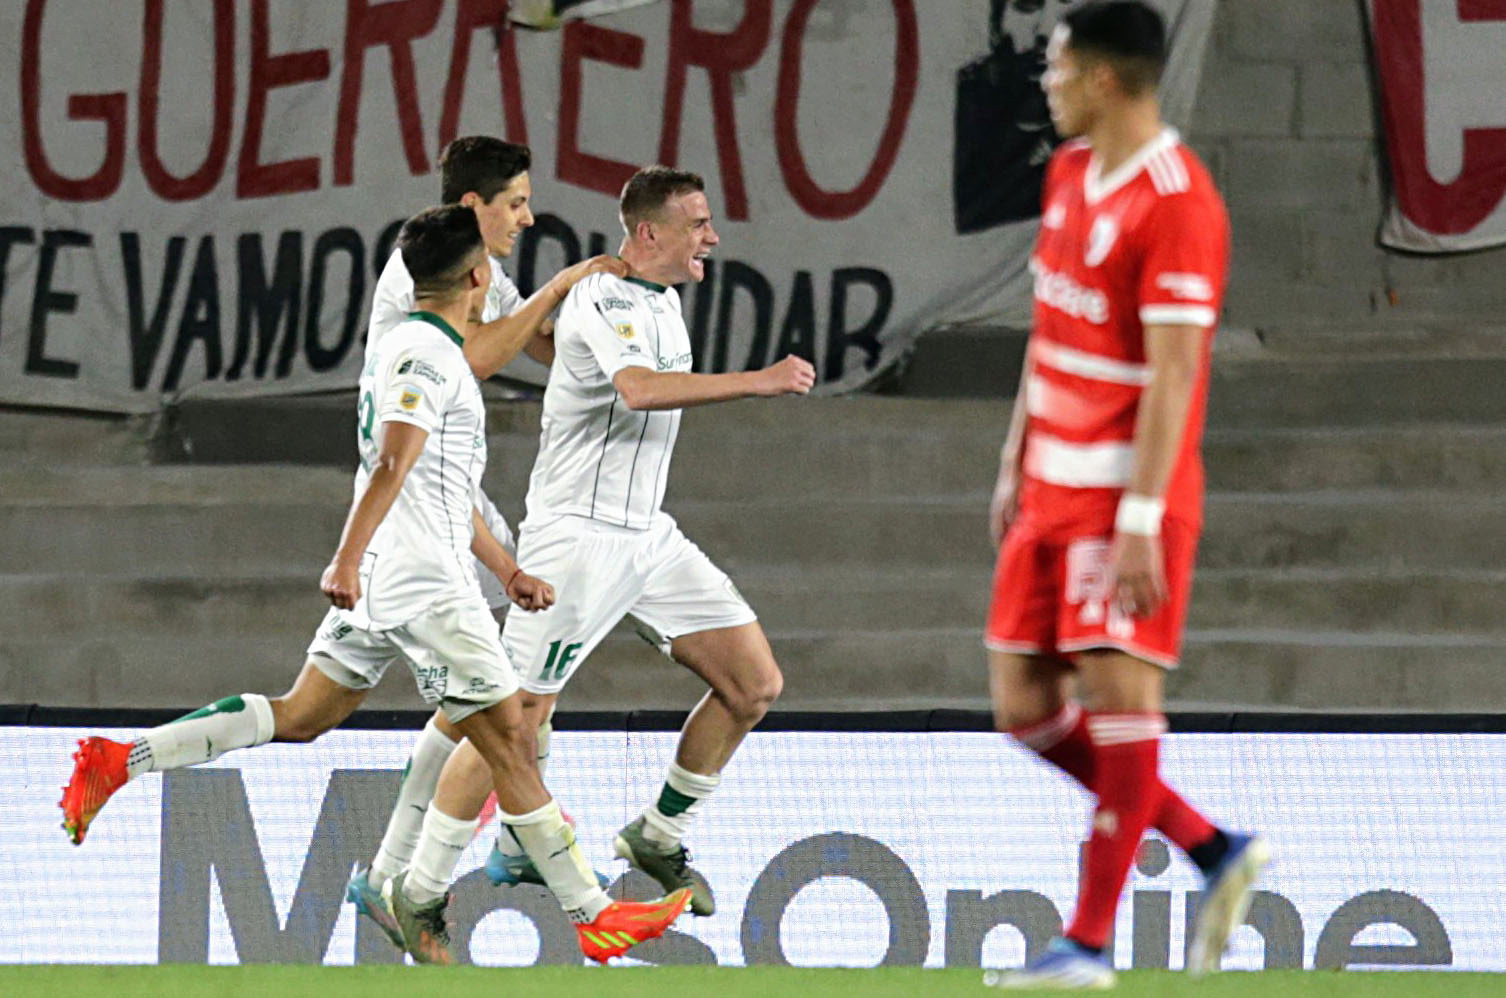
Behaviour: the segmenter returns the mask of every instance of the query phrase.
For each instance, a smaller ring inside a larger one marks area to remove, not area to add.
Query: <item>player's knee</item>
[[[323,724],[314,718],[292,716],[286,719],[279,719],[273,741],[303,744],[312,742],[329,730],[329,726]]]
[[[779,669],[772,665],[736,684],[730,695],[724,697],[734,717],[745,723],[755,724],[763,718],[783,690],[783,677]]]

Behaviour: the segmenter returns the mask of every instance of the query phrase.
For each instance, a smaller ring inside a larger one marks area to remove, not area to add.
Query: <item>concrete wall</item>
[[[1190,139],[1215,172],[1229,205],[1234,231],[1234,256],[1227,322],[1237,326],[1339,325],[1361,331],[1395,323],[1497,323],[1506,299],[1506,284],[1498,277],[1506,263],[1506,250],[1492,250],[1441,257],[1402,254],[1381,249],[1376,237],[1385,202],[1385,167],[1369,60],[1367,19],[1360,0],[1220,0],[1213,45],[1208,55]]]

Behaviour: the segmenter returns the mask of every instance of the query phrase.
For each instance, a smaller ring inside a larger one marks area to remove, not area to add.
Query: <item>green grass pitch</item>
[[[802,995],[873,998],[976,996],[987,994],[980,971],[883,968],[857,970],[785,968],[472,968],[250,966],[212,967],[193,965],[123,966],[0,966],[0,995],[81,998],[178,998],[202,995],[222,998],[370,998],[379,994],[408,997],[492,994],[513,998],[587,996],[591,998],[691,996],[714,998],[777,998]],[[1175,972],[1138,971],[1121,973],[1116,995],[1149,998],[1349,998],[1462,998],[1506,995],[1506,975],[1415,972],[1300,972],[1228,973],[1197,981]]]

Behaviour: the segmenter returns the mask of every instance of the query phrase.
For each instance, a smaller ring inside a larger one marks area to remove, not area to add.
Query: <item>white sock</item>
[[[498,814],[525,849],[537,869],[572,921],[582,923],[592,922],[610,903],[578,845],[573,831],[564,821],[557,804],[553,799],[535,811],[522,815]]]
[[[145,772],[160,772],[208,762],[231,750],[265,744],[275,734],[275,721],[268,698],[257,694],[244,694],[224,698],[194,712],[155,728],[135,740],[128,758],[127,769],[130,778]]]
[[[538,729],[536,738],[537,750],[536,759],[541,782],[545,774],[549,757],[552,731],[552,713]],[[513,835],[503,828],[497,837],[497,849],[504,855],[515,857],[525,855],[524,850]]]
[[[644,811],[644,837],[652,844],[667,852],[677,848],[687,833],[693,818],[700,810],[703,802],[717,787],[721,781],[720,774],[705,775],[690,772],[672,761],[666,773],[666,781],[657,803]]]
[[[404,892],[410,900],[421,905],[444,895],[448,890],[460,857],[473,838],[480,819],[464,821],[448,816],[431,803],[426,812],[419,840],[414,852],[404,885]]]
[[[425,816],[444,766],[458,744],[443,733],[431,717],[419,735],[405,769],[397,800],[389,820],[381,845],[371,866],[368,880],[379,891],[384,883],[407,866],[418,842]]]

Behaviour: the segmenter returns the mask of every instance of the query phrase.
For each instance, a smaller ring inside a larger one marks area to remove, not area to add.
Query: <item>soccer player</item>
[[[999,549],[986,634],[997,727],[1081,782],[1097,799],[1076,910],[1062,938],[1023,970],[987,978],[1003,988],[1093,988],[1113,985],[1112,954],[1105,952],[1131,861],[1147,827],[1154,827],[1185,851],[1207,880],[1187,961],[1194,973],[1216,968],[1229,934],[1247,910],[1251,885],[1270,856],[1263,840],[1218,829],[1160,780],[1157,769],[1165,671],[1177,665],[1200,524],[1203,482],[1200,453],[1211,346],[1226,281],[1229,230],[1223,204],[1205,168],[1162,121],[1155,91],[1167,56],[1161,16],[1139,0],[1096,0],[1069,10],[1051,38],[1044,84],[1054,125],[1069,141],[1057,151],[1047,171],[1041,227],[1033,255],[1035,313],[1025,369],[992,503],[991,524]],[[1072,699],[1074,679],[1085,696],[1086,710]]]
[[[439,161],[442,202],[470,207],[476,214],[487,247],[491,279],[480,321],[467,335],[463,350],[473,372],[482,380],[496,373],[522,350],[546,365],[553,358],[549,316],[577,281],[596,272],[626,273],[626,265],[614,257],[598,256],[565,268],[525,301],[500,264],[511,254],[522,231],[533,225],[530,148],[486,135],[457,138],[443,149]],[[403,782],[380,847],[369,868],[358,869],[348,882],[347,897],[361,914],[371,917],[400,949],[404,944],[394,917],[381,901],[380,892],[388,880],[411,862],[426,809],[444,764],[458,743],[458,734],[438,711],[420,733],[404,770]],[[406,321],[414,306],[414,283],[399,252],[394,250],[383,270],[374,295],[366,346],[368,359],[388,332]],[[500,575],[491,570],[480,572],[483,592],[494,609],[510,605],[510,591],[529,588],[532,577],[519,573],[510,558],[501,564]],[[478,489],[475,502],[488,529],[511,554],[515,548],[511,530],[494,503]],[[546,724],[539,730],[540,766],[547,757],[549,728]],[[348,679],[367,689],[365,677],[336,677],[337,684]]]
[[[534,618],[510,615],[502,639],[522,677],[526,714],[541,723],[548,718],[558,694],[606,634],[627,613],[656,635],[669,654],[708,683],[710,690],[691,712],[658,799],[616,835],[615,852],[671,890],[692,888],[694,914],[712,915],[715,901],[705,880],[692,875],[682,840],[744,735],[761,719],[781,689],[782,677],[755,615],[730,581],[660,508],[682,408],[743,397],[807,393],[815,381],[812,365],[793,355],[759,371],[719,374],[693,374],[690,341],[673,284],[704,279],[704,260],[718,243],[701,177],[663,166],[638,171],[623,188],[619,213],[626,235],[620,255],[632,267],[630,276],[592,275],[568,295],[555,332],[556,353],[544,399],[541,437],[519,540],[519,563],[558,581],[560,600]],[[428,870],[428,890],[437,893],[449,881],[462,844],[472,837],[488,788],[476,751],[461,745],[446,765],[423,829],[424,840],[439,833],[455,844],[448,871]],[[535,879],[514,835],[503,835],[487,866],[510,865],[517,881]],[[430,855],[426,840],[414,855]]]

